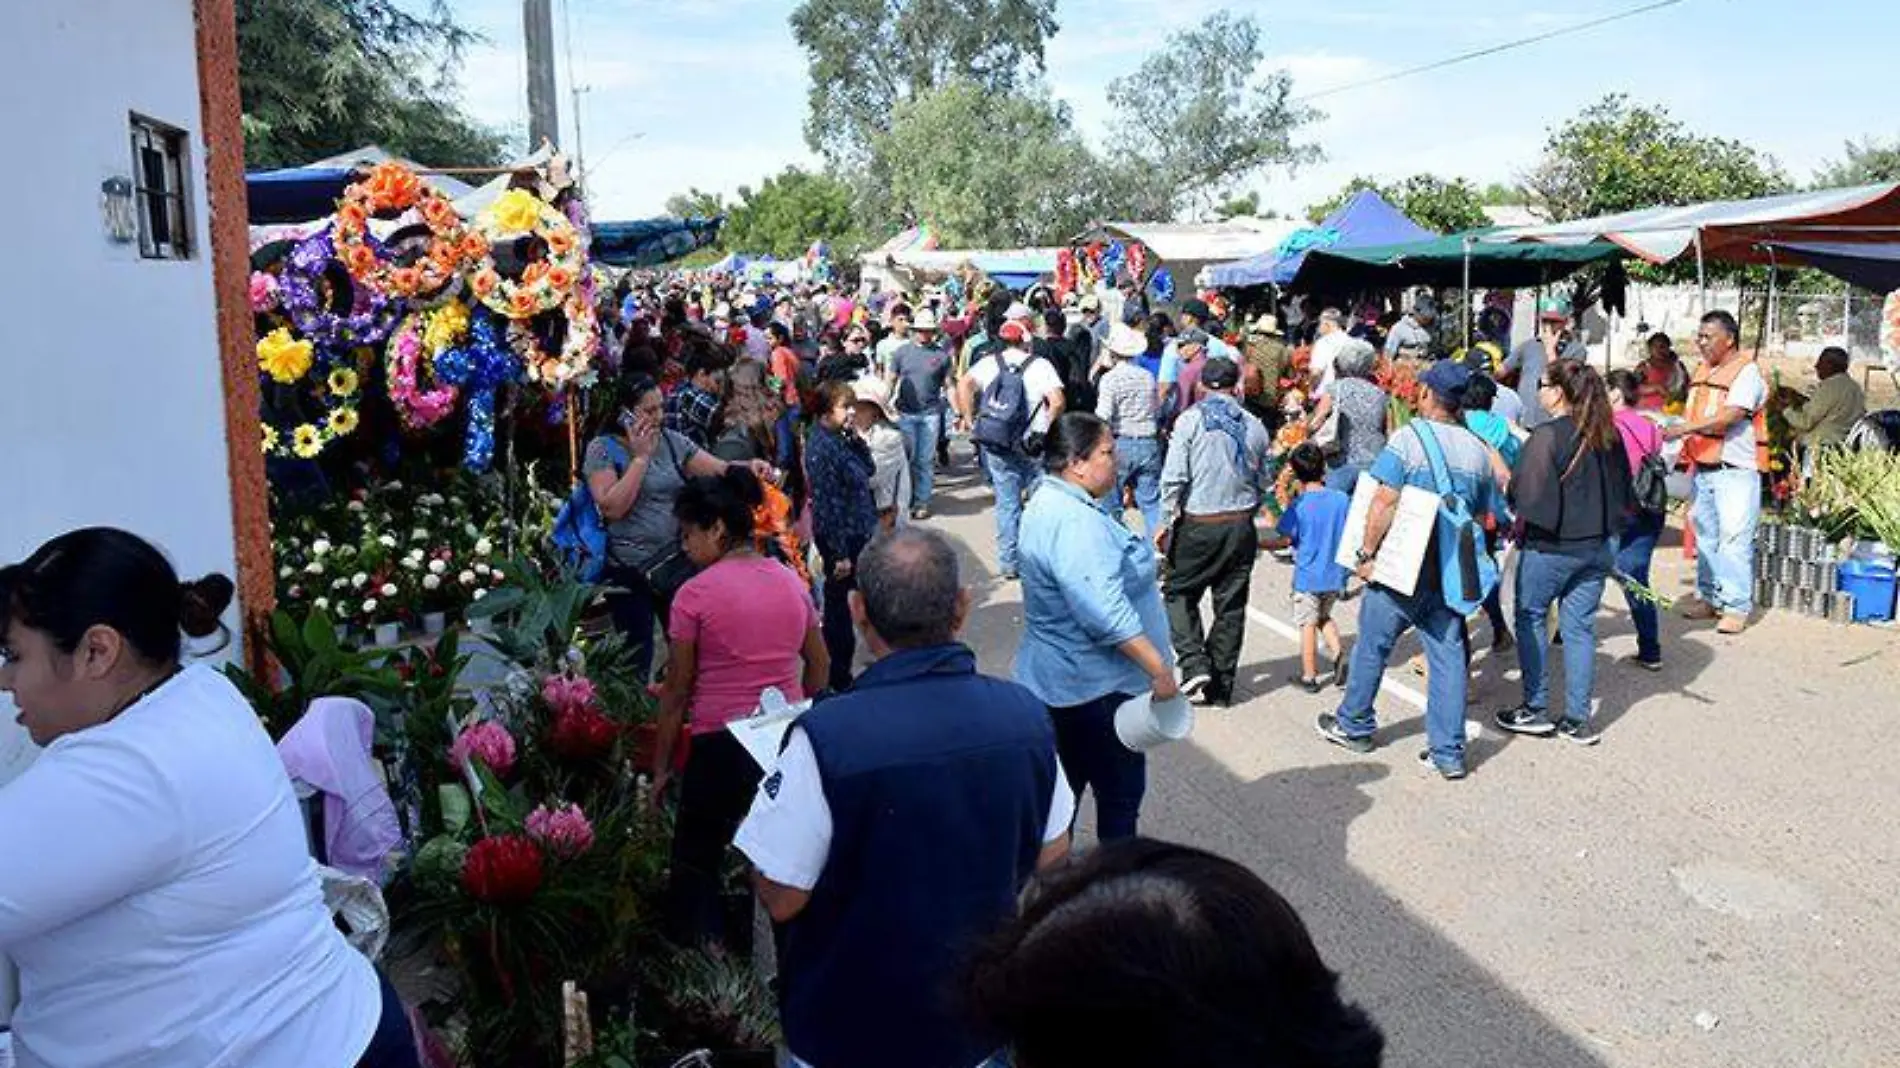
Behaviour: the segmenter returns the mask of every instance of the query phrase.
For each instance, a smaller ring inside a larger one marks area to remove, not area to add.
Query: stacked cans
[[[1852,622],[1854,606],[1852,594],[1837,592],[1839,546],[1820,530],[1787,524],[1765,523],[1758,528],[1755,552],[1755,602],[1759,605],[1844,624]]]

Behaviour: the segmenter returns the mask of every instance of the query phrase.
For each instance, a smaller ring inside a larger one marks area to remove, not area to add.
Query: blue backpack
[[[1423,419],[1413,419],[1409,425],[1414,428],[1431,466],[1436,491],[1440,498],[1435,534],[1442,594],[1448,607],[1463,616],[1478,611],[1499,581],[1498,568],[1486,545],[1485,532],[1452,482],[1447,462],[1434,434]]]
[[[598,582],[606,568],[610,540],[607,525],[602,518],[587,482],[584,478],[573,489],[556,517],[550,539],[558,559],[584,582]],[[617,473],[624,471],[630,460],[622,443],[609,436],[602,439]]]

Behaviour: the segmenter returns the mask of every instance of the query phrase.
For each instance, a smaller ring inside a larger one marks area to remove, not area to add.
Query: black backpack
[[[1636,506],[1645,513],[1660,515],[1667,511],[1670,499],[1667,483],[1669,471],[1660,453],[1656,452],[1643,456],[1632,480],[1632,492]]]
[[[994,357],[998,366],[997,374],[982,392],[972,431],[972,440],[986,449],[1005,454],[1018,454],[1037,451],[1030,440],[1029,429],[1037,411],[1041,409],[1041,400],[1032,406],[1028,400],[1025,371],[1038,357],[1031,356],[1013,367],[1001,352]]]

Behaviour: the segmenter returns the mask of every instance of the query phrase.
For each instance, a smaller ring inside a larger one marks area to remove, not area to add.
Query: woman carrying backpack
[[[1663,443],[1659,427],[1638,408],[1643,403],[1642,382],[1632,370],[1616,370],[1606,377],[1617,429],[1630,462],[1636,506],[1618,537],[1616,564],[1619,575],[1645,587],[1649,584],[1651,561],[1664,525],[1668,491],[1658,486],[1668,471],[1661,457]],[[1653,601],[1640,596],[1626,584],[1624,590],[1639,644],[1632,662],[1648,671],[1660,671],[1662,665],[1658,609]]]
[[[1515,591],[1519,665],[1522,671],[1523,703],[1495,714],[1499,727],[1514,733],[1537,736],[1560,735],[1580,745],[1592,745],[1599,739],[1589,728],[1596,647],[1595,619],[1606,582],[1615,564],[1612,542],[1623,530],[1633,503],[1630,470],[1603,378],[1580,360],[1565,358],[1551,363],[1537,385],[1537,401],[1552,417],[1533,431],[1520,452],[1509,490],[1510,501],[1524,526]],[[1562,717],[1553,717],[1549,704],[1548,629],[1545,622],[1552,604],[1557,605],[1565,659],[1566,693]]]

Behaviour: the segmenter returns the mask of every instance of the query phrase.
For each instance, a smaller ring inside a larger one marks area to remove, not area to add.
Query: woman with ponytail
[[[1598,741],[1589,724],[1596,646],[1595,619],[1606,581],[1614,569],[1613,541],[1623,528],[1634,505],[1629,466],[1603,377],[1582,361],[1565,358],[1550,364],[1538,385],[1537,400],[1550,416],[1525,442],[1513,470],[1509,498],[1523,526],[1515,595],[1518,648],[1524,699],[1519,706],[1496,713],[1497,724],[1511,732],[1537,736],[1557,735],[1586,746]],[[1566,695],[1561,717],[1549,708],[1547,615],[1556,604],[1565,657]]]
[[[726,931],[720,893],[724,856],[758,786],[761,770],[725,726],[757,710],[763,690],[776,687],[793,704],[825,687],[830,662],[809,588],[791,568],[758,552],[754,538],[754,512],[764,500],[763,486],[749,469],[734,465],[718,476],[689,478],[674,501],[685,553],[700,570],[682,586],[672,603],[668,633],[670,657],[664,683],[653,768],[654,796],[662,796],[670,780],[681,729],[691,732],[691,744],[680,787],[666,915],[673,939],[683,945],[712,941],[733,945],[746,932]]]
[[[28,769],[0,792],[0,951],[19,966],[23,998],[12,1017],[14,1053],[20,1066],[74,1068],[230,1064],[258,1068],[408,1068],[418,1063],[407,1017],[393,990],[332,923],[291,781],[252,708],[226,677],[207,664],[183,665],[184,638],[217,637],[235,589],[222,574],[183,584],[165,557],[149,543],[121,530],[92,527],[56,537],[18,565],[0,568],[0,686],[41,754]]]

